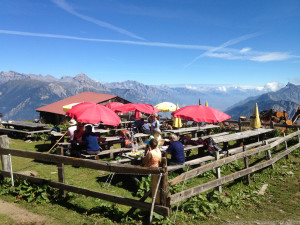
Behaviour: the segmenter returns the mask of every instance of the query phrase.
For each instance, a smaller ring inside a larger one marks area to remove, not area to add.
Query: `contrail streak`
[[[147,42],[139,41],[119,40],[101,39],[89,38],[85,38],[72,36],[53,34],[36,33],[26,32],[17,31],[5,30],[0,30],[0,33],[4,34],[17,35],[24,36],[41,37],[48,38],[67,39],[85,41],[99,42],[110,43],[124,44],[133,45],[147,46],[158,47],[162,47],[173,48],[184,49],[205,50],[207,51],[215,47],[210,46],[200,45],[191,45],[177,44],[158,42]]]
[[[225,50],[223,49],[231,45],[233,45],[245,40],[255,37],[259,35],[258,33],[256,33],[252,34],[244,35],[234,39],[232,39],[224,43],[217,47],[210,49],[202,54],[193,59],[193,60],[189,63],[183,68],[186,68],[190,66],[200,58],[204,56],[209,54],[210,53],[221,50]]]
[[[81,14],[77,12],[64,0],[53,0],[51,1],[59,7],[71,14],[82,19],[95,24],[99,26],[107,28],[111,30],[113,30],[126,35],[133,38],[141,40],[144,40],[144,38],[138,36],[124,29],[113,25],[103,21],[95,19],[91,17]]]

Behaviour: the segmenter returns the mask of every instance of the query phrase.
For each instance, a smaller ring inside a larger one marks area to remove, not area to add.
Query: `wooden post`
[[[287,150],[288,149],[287,142],[286,140],[285,142],[285,150]],[[289,159],[289,154],[287,154],[286,157],[286,159]],[[285,137],[286,136],[284,131],[283,136]]]
[[[164,170],[163,177],[162,175],[161,188],[161,204],[162,206],[166,206],[170,208],[170,194],[169,189],[168,174],[167,163],[167,159],[168,158],[164,157],[162,159],[162,166]]]
[[[244,160],[245,168],[248,168],[249,167],[248,158],[249,157],[244,157]],[[252,184],[251,183],[251,178],[249,173],[247,176],[248,185]],[[245,146],[243,144],[243,152],[247,151],[246,150]]]
[[[112,151],[110,154],[110,158],[113,159],[114,157],[114,153]],[[113,150],[114,148],[113,143],[112,146],[109,147],[109,150]],[[99,160],[99,157],[98,158]]]
[[[267,159],[270,160],[272,159],[272,157],[270,149],[269,148],[266,152]],[[265,141],[263,141],[263,145],[269,144]],[[274,164],[271,164],[272,169],[274,169]]]
[[[241,118],[239,118],[238,123],[239,128],[239,132],[243,131],[242,130],[242,123]]]
[[[220,167],[217,167],[216,170],[217,179],[221,178],[221,172]],[[215,160],[219,160],[220,159],[220,155],[218,151],[215,151]],[[221,194],[222,192],[222,186],[220,186],[222,185],[218,186],[218,189]]]
[[[270,128],[273,129],[274,129],[274,122],[272,121],[270,121]]]
[[[2,170],[6,171],[10,171],[10,167],[9,156],[7,155],[1,155],[2,166]],[[7,135],[4,135],[0,136],[0,147],[3,148],[8,148],[9,146],[9,140]]]
[[[57,163],[58,171],[58,181],[61,183],[65,183],[64,168],[64,164],[62,163]],[[58,155],[62,155],[64,154],[63,149],[63,147],[58,147],[57,149],[57,153]],[[61,191],[61,194],[64,195],[67,193],[65,191]]]

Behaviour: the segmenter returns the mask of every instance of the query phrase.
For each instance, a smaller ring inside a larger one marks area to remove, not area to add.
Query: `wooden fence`
[[[58,155],[35,152],[28,151],[8,148],[8,139],[6,135],[0,136],[0,152],[2,163],[2,169],[0,172],[4,177],[11,177],[9,161],[8,155],[33,159],[46,162],[56,163],[58,167],[58,174],[59,182],[44,179],[25,175],[17,173],[13,173],[13,177],[16,179],[24,180],[26,179],[34,183],[43,183],[55,188],[57,188],[63,191],[68,191],[109,201],[115,203],[121,204],[144,210],[151,211],[152,204],[137,200],[95,191],[66,184],[64,180],[64,165],[69,165],[105,171],[113,173],[128,174],[136,175],[137,174],[143,175],[156,174],[162,174],[161,185],[164,187],[168,181],[168,175],[167,171],[166,160],[164,162],[163,167],[145,167],[121,164],[99,161],[69,157]],[[154,211],[165,216],[170,216],[170,209],[166,205],[165,200],[167,196],[162,193],[161,199],[162,205],[154,205]],[[61,148],[58,149],[62,152]]]
[[[8,148],[7,136],[0,136],[0,153],[2,157],[2,169],[0,172],[4,177],[11,177],[10,169],[8,165],[7,155],[29,158],[41,161],[56,163],[58,167],[58,172],[59,182],[13,173],[14,178],[23,180],[23,178],[35,183],[45,183],[51,186],[59,189],[63,191],[68,191],[106,200],[112,202],[121,204],[144,210],[151,211],[152,204],[143,202],[151,194],[148,192],[139,200],[118,196],[65,184],[64,175],[64,164],[116,173],[125,174],[162,174],[160,186],[161,190],[161,205],[154,205],[154,211],[165,216],[170,216],[171,212],[171,205],[187,199],[206,191],[218,187],[221,192],[221,185],[247,175],[250,183],[250,174],[257,171],[272,165],[277,161],[290,153],[300,147],[300,134],[299,130],[291,134],[277,139],[273,139],[271,143],[265,141],[263,145],[258,147],[248,146],[243,146],[243,151],[231,156],[221,158],[217,152],[214,161],[186,172],[169,181],[168,178],[168,168],[166,165],[166,158],[163,158],[163,163],[162,167],[154,168],[150,168],[99,161],[68,157],[60,155],[51,155],[43,153],[33,152]],[[200,175],[205,172],[216,169],[217,175],[217,179],[208,182],[171,195],[169,191],[169,187]],[[223,177],[221,177],[221,166],[228,164],[239,159],[244,159],[245,165],[245,169],[239,171]],[[250,167],[248,164],[248,157],[265,151],[267,160],[263,162]],[[285,142],[285,150],[272,157],[270,150],[280,144]],[[292,146],[288,147],[288,141],[297,136],[299,143]],[[61,154],[63,149],[59,148]]]
[[[273,128],[277,127],[286,128],[296,129],[300,129],[300,125],[291,125],[281,124],[277,124],[272,121],[271,121],[267,123],[262,123],[262,125],[273,129]],[[242,131],[242,127],[244,126],[248,126],[249,128],[250,124],[250,121],[243,121],[240,119],[238,120],[229,120],[223,121],[223,123],[225,122],[231,124],[237,124],[238,126],[238,130],[241,131]]]
[[[186,180],[200,175],[208,171],[215,169],[217,170],[217,179],[208,182],[172,195],[168,197],[170,206],[171,205],[184,200],[216,187],[220,187],[221,185],[250,174],[257,171],[272,165],[276,162],[296,149],[300,147],[300,136],[300,131],[292,133],[275,141],[270,144],[266,142],[262,146],[258,147],[248,150],[244,147],[244,151],[231,156],[220,159],[216,155],[216,160],[203,166],[190,170],[187,172],[183,173],[167,183],[172,186]],[[223,177],[221,178],[220,167],[242,158],[244,159],[245,163],[245,169],[239,171]],[[260,153],[262,152],[266,152],[267,160],[263,162],[253,166],[249,167],[247,160],[249,156]],[[270,150],[282,143],[285,143],[286,149],[282,152],[273,157]],[[288,148],[287,141],[291,139],[296,136],[299,138],[299,143],[295,144],[295,145]]]

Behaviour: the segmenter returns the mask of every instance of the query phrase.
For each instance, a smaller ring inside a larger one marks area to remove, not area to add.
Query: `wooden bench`
[[[44,130],[30,131],[26,131],[20,130],[9,128],[4,128],[0,127],[0,133],[11,134],[19,134],[26,138],[31,137],[33,137],[35,133],[36,134],[41,134],[48,133],[51,131],[49,130]]]

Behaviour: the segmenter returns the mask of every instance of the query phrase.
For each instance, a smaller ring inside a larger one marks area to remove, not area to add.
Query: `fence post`
[[[10,163],[9,156],[7,155],[1,155],[2,166],[2,170],[5,171],[10,171]],[[1,136],[0,137],[0,147],[3,148],[9,148],[9,140],[7,135],[3,135]]]
[[[221,178],[221,172],[220,167],[217,167],[216,169],[217,179]],[[220,155],[218,151],[215,151],[215,159],[216,161],[220,159]],[[221,194],[222,192],[222,186],[220,186],[222,185],[218,186],[218,189]]]
[[[271,119],[270,124],[270,128],[273,129],[274,129],[274,123]]]
[[[161,188],[161,193],[160,191],[161,197],[161,205],[164,206],[170,207],[169,194],[170,196],[168,181],[168,174],[167,165],[167,161],[166,157],[163,157],[162,160],[162,166],[164,170],[163,177],[162,175]]]
[[[243,131],[242,130],[242,123],[241,118],[239,118],[238,123],[239,128],[239,132]]]
[[[285,141],[285,150],[289,149],[288,148],[287,141]],[[286,157],[286,159],[289,159],[289,154],[287,154]],[[286,136],[284,131],[283,136],[285,137]]]
[[[244,160],[245,168],[248,168],[249,167],[248,158],[249,157],[244,157]],[[248,185],[252,184],[251,183],[251,178],[249,173],[247,176]],[[246,150],[245,145],[243,145],[243,152],[247,151]]]
[[[269,148],[266,152],[267,159],[270,160],[272,159],[272,157],[270,149]],[[263,141],[263,145],[269,144],[267,142],[267,141]],[[273,170],[274,168],[274,164],[272,162],[271,166]]]
[[[64,164],[62,163],[57,163],[58,173],[58,181],[61,183],[65,183],[64,167]],[[58,147],[57,150],[57,154],[60,155],[64,155],[63,148],[64,147]],[[61,194],[64,195],[67,193],[65,191],[61,191]]]

